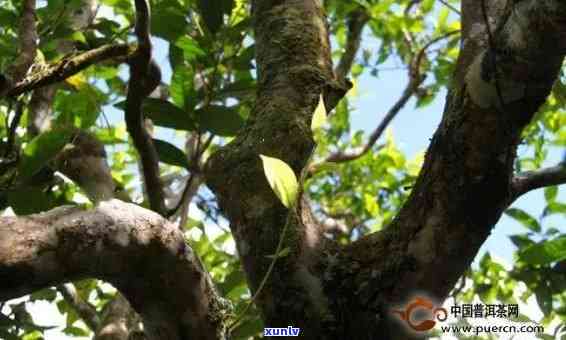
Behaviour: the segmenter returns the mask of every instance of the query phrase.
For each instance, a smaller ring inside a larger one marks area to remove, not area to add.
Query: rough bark
[[[266,255],[274,254],[284,226],[288,224],[284,246],[290,247],[290,254],[279,262],[257,299],[268,327],[286,327],[290,325],[302,328],[301,337],[317,338],[322,331],[327,302],[322,291],[321,273],[317,267],[324,242],[320,228],[313,224],[306,228],[299,217],[307,213],[301,206],[296,214],[284,207],[274,195],[265,178],[259,154],[281,159],[291,166],[298,177],[312,152],[314,145],[310,128],[311,119],[320,94],[324,93],[328,108],[332,107],[346,90],[335,81],[332,69],[326,19],[319,1],[292,0],[288,1],[253,1],[252,13],[255,24],[256,52],[259,91],[255,107],[244,130],[234,141],[212,156],[208,163],[207,182],[218,197],[221,207],[227,215],[252,291],[256,291],[271,261]]]
[[[489,7],[492,40],[488,34],[478,1],[464,1],[462,48],[455,77],[449,92],[442,121],[431,142],[423,167],[410,196],[395,220],[384,232],[371,235],[348,247],[341,265],[347,273],[355,262],[361,269],[353,278],[372,287],[368,295],[381,305],[384,319],[392,317],[386,309],[405,302],[414,294],[425,294],[440,302],[445,298],[460,276],[470,265],[479,249],[500,217],[512,193],[510,189],[516,149],[523,129],[529,122],[548,95],[561,67],[564,55],[566,6],[558,1],[536,2],[532,1],[510,2],[509,7]],[[390,338],[407,339],[399,323],[393,322],[390,326]],[[493,26],[493,18],[500,18]]]
[[[299,219],[280,204],[263,178],[258,154],[275,156],[290,164],[299,175],[313,146],[308,125],[316,98],[331,77],[324,19],[317,1],[255,1],[254,7],[259,85],[257,104],[249,124],[235,140],[212,157],[207,180],[221,201],[222,208],[228,216],[251,288],[256,290],[270,261],[264,257],[274,252],[283,227],[288,222],[291,227],[284,240],[292,250],[291,255],[277,262],[276,269],[257,302],[269,327],[299,326],[306,339],[404,339],[419,336],[405,333],[403,326],[392,317],[391,310],[416,294],[424,294],[441,303],[469,264],[499,218],[509,199],[515,151],[523,129],[546,98],[559,71],[565,52],[565,5],[557,1],[531,1],[509,2],[508,6],[497,5],[488,8],[493,38],[489,39],[479,1],[463,1],[462,48],[457,71],[450,89],[442,121],[432,140],[423,168],[411,194],[395,221],[382,232],[370,235],[338,251],[320,235],[320,230],[306,219],[307,211],[299,209]]]
[[[185,242],[183,235],[176,227],[160,216],[143,208],[116,200],[102,202],[96,209],[91,210],[69,207],[61,207],[45,213],[23,217],[5,217],[1,219],[0,238],[0,300],[3,301],[28,294],[41,288],[87,277],[95,277],[109,282],[119,289],[142,318],[148,339],[223,339],[223,319],[226,308],[222,299],[217,296],[211,280],[197,256]]]

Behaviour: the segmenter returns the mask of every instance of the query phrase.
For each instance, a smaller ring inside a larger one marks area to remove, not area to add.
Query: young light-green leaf
[[[298,188],[298,182],[295,174],[289,165],[279,159],[270,157],[264,155],[260,155],[263,164],[264,172],[270,186],[283,205],[289,208],[293,206],[297,198]]]
[[[319,101],[317,106],[314,112],[313,117],[311,123],[311,130],[313,133],[317,130],[321,128],[326,123],[327,119],[327,112],[325,107],[324,100],[322,95],[320,95]]]

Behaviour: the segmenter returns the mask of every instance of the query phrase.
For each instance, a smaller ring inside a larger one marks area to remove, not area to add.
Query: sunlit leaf
[[[295,174],[289,165],[279,159],[270,157],[264,155],[260,155],[263,165],[264,173],[270,186],[283,205],[290,209],[295,203],[297,198],[298,188],[298,182]]]
[[[323,127],[327,120],[327,114],[323,97],[324,96],[320,95],[319,101],[313,115],[311,123],[311,130],[314,132],[319,129]]]
[[[533,245],[527,248],[519,253],[519,258],[524,261],[531,264],[546,264],[566,259],[566,237],[564,236],[551,240],[543,241],[539,243]]]
[[[187,36],[181,36],[174,44],[179,47],[183,52],[184,59],[188,61],[194,60],[197,57],[206,55],[206,53],[199,47],[198,42],[191,38]]]

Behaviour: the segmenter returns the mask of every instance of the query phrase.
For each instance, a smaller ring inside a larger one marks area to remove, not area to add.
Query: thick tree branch
[[[163,215],[166,215],[165,197],[159,173],[159,158],[152,139],[145,126],[141,106],[144,99],[154,90],[161,80],[158,66],[151,62],[152,49],[149,30],[150,22],[150,9],[148,0],[135,0],[136,16],[135,32],[139,44],[134,56],[130,59],[130,78],[128,84],[128,89],[125,112],[125,118],[128,131],[139,154],[142,166],[144,181],[151,209]]]
[[[370,276],[361,271],[354,280],[368,280],[372,288],[366,293],[389,306],[405,303],[413,294],[425,294],[440,300],[444,299],[470,264],[505,209],[511,193],[514,160],[522,132],[550,92],[561,68],[566,51],[566,4],[562,1],[532,1],[510,2],[507,8],[492,7],[488,11],[489,20],[500,19],[494,26],[492,49],[487,42],[488,37],[481,11],[476,0],[463,0],[463,25],[462,48],[453,82],[448,95],[443,118],[429,146],[423,167],[408,199],[391,225],[383,231],[365,237],[349,246],[345,255],[344,266],[351,265],[352,261],[359,263],[361,268],[373,267],[377,274]],[[398,273],[397,279],[390,279],[389,283],[373,279],[387,274]],[[407,339],[411,336],[393,331],[392,339]],[[402,329],[391,319],[390,329]],[[495,87],[496,78],[500,85],[500,91]],[[490,61],[494,59],[496,63],[495,69]]]
[[[64,57],[59,61],[53,64],[47,65],[43,70],[29,75],[9,89],[5,92],[5,96],[14,97],[26,92],[48,85],[62,81],[75,74],[92,65],[108,59],[123,57],[130,55],[132,51],[132,46],[125,44],[113,44],[111,45],[105,45],[100,47],[80,54],[75,56],[71,55]]]
[[[566,163],[562,163],[555,166],[518,174],[512,179],[511,190],[510,203],[524,194],[533,190],[550,186],[564,184],[566,183]]]
[[[88,210],[72,207],[61,207],[45,213],[23,217],[0,217],[0,282],[0,302],[28,294],[41,288],[87,277],[99,278],[111,283],[128,299],[132,306],[141,316],[148,339],[223,339],[223,316],[225,311],[208,274],[191,248],[186,245],[183,235],[174,225],[155,213],[135,205],[116,200],[102,202],[94,209]]]

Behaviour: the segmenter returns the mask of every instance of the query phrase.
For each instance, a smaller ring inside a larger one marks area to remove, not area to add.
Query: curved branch
[[[126,101],[125,118],[128,131],[139,154],[142,166],[144,181],[151,209],[163,215],[166,213],[165,196],[159,174],[159,158],[151,137],[144,124],[143,114],[141,110],[142,102],[156,87],[148,86],[148,81],[154,81],[147,76],[158,66],[151,64],[151,44],[149,28],[150,22],[150,8],[147,0],[135,0],[136,16],[136,22],[135,31],[139,45],[134,56],[130,59],[130,76]]]
[[[349,13],[347,20],[347,24],[348,30],[347,34],[345,50],[335,69],[335,73],[336,77],[339,82],[344,82],[348,75],[360,46],[362,33],[365,24],[369,21],[370,17],[364,8],[361,6]]]
[[[566,163],[562,163],[555,166],[518,174],[512,179],[511,186],[511,190],[512,194],[509,203],[511,203],[524,194],[537,189],[555,185],[566,184]]]
[[[110,282],[124,295],[143,319],[144,327],[150,339],[218,339],[223,332],[222,316],[225,310],[209,276],[195,253],[186,245],[183,235],[174,225],[155,213],[135,205],[116,200],[102,201],[95,209],[89,210],[73,207],[61,207],[44,213],[22,217],[4,217],[0,218],[0,291],[0,302],[28,294],[41,288],[87,277],[97,278]]]

